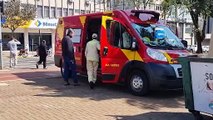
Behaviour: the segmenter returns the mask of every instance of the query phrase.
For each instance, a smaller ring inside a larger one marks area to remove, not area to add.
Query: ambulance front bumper
[[[160,89],[181,89],[183,88],[182,81],[182,68],[180,64],[164,64],[148,63],[147,65],[149,81],[150,81],[150,88],[151,90]]]

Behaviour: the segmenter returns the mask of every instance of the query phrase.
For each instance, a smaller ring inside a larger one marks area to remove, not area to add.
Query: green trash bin
[[[207,58],[189,57],[182,57],[177,60],[181,63],[182,67],[183,79],[183,87],[185,99],[185,107],[194,115],[197,120],[202,120],[202,116],[201,116],[200,112],[203,112],[208,114],[213,115],[213,59],[211,58]]]

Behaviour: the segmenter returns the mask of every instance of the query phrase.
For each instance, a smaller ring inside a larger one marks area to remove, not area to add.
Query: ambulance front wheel
[[[144,72],[137,70],[135,71],[134,71],[130,74],[128,82],[128,86],[131,93],[135,95],[142,96],[146,95],[148,92],[148,80]]]

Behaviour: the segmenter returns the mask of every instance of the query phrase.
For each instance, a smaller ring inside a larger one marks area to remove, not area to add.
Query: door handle
[[[103,55],[106,56],[108,52],[108,47],[104,47],[103,51]]]

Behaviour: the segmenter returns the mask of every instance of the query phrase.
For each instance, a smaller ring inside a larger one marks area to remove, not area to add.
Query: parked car
[[[189,45],[187,48],[187,50],[193,53],[195,53],[197,50],[197,45]],[[204,53],[208,52],[209,50],[209,46],[202,46],[202,49]]]
[[[202,46],[202,48],[203,52],[207,53],[209,50],[209,46]]]
[[[197,45],[188,45],[187,50],[193,53],[197,51]]]

